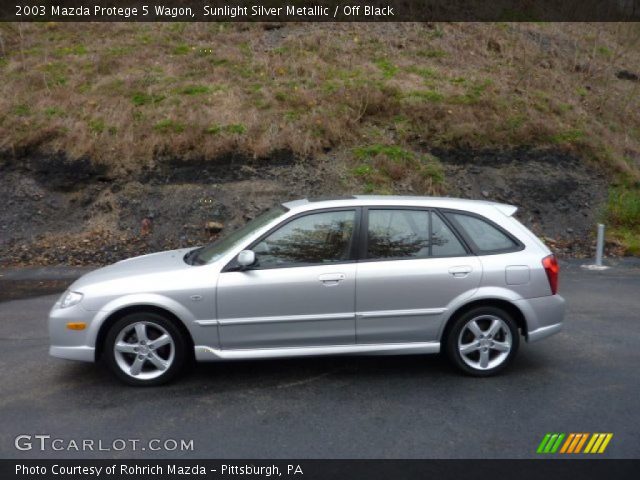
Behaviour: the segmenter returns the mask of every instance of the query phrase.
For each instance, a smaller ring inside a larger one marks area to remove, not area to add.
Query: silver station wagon
[[[173,379],[191,360],[212,361],[340,354],[423,354],[444,352],[460,371],[477,376],[490,376],[509,366],[517,352],[521,336],[531,343],[560,331],[564,315],[564,299],[558,295],[558,265],[554,256],[538,238],[514,218],[515,206],[490,202],[445,198],[377,196],[355,196],[329,199],[306,199],[288,202],[265,213],[212,244],[203,247],[168,251],[128,259],[86,274],[71,285],[49,312],[50,355],[67,359],[104,362],[122,381],[135,385],[154,385]]]

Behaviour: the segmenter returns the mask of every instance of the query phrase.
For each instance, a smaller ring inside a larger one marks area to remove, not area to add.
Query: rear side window
[[[425,210],[389,209],[370,209],[368,216],[367,259],[416,259],[427,258],[431,256],[463,256],[467,253],[464,247],[445,223],[435,214]]]
[[[367,257],[392,259],[397,258],[425,258],[429,256],[429,242],[428,238],[429,228],[429,211],[396,210],[385,209],[383,210],[369,210],[368,227]]]
[[[495,252],[518,249],[518,244],[504,232],[499,229],[490,223],[477,217],[458,213],[447,213],[447,216],[451,219],[463,230],[470,242],[474,244],[481,253]]]
[[[433,212],[431,216],[432,220],[432,256],[437,257],[449,257],[462,256],[466,255],[466,250],[445,222],[436,214]]]

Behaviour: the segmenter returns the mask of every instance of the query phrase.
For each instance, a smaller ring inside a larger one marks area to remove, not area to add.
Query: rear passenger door
[[[360,256],[356,274],[356,339],[359,344],[420,342],[437,341],[444,314],[450,302],[455,299],[470,297],[479,286],[482,273],[481,263],[451,228],[447,221],[434,210],[414,208],[403,208],[372,207],[364,209],[361,230]]]

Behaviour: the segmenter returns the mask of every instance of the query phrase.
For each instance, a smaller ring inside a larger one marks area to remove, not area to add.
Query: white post
[[[595,265],[599,267],[603,265],[603,261],[604,239],[604,232],[605,228],[604,224],[598,224],[597,237],[596,256]]]

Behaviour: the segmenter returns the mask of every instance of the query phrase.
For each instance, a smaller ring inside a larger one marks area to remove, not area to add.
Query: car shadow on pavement
[[[198,391],[202,385],[212,385],[219,392],[236,392],[246,390],[297,388],[349,388],[363,386],[370,388],[383,390],[391,385],[397,385],[418,383],[425,384],[439,384],[453,382],[480,382],[488,380],[465,376],[453,368],[443,355],[409,355],[405,356],[326,357],[252,361],[243,361],[224,363],[200,363],[187,376],[175,383],[184,391],[192,388]],[[515,365],[498,377],[502,383],[506,377],[528,375],[532,369],[538,368],[539,363],[535,361],[525,361],[523,367]]]
[[[102,390],[119,389],[145,391],[151,389],[162,391],[179,396],[190,396],[205,392],[211,388],[220,393],[290,388],[365,384],[371,386],[384,386],[391,380],[395,382],[486,382],[491,380],[468,377],[457,372],[443,355],[390,355],[386,356],[351,356],[317,357],[265,360],[246,360],[223,362],[210,362],[196,363],[186,370],[183,375],[166,386],[138,388],[125,386],[115,379],[102,364],[65,362],[56,368],[56,380],[65,385],[76,384],[97,394]],[[542,354],[529,350],[525,347],[511,367],[496,378],[500,383],[527,377],[540,370],[545,370],[550,360]]]

